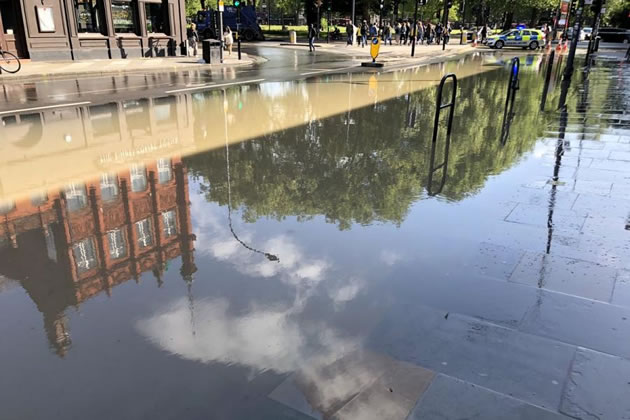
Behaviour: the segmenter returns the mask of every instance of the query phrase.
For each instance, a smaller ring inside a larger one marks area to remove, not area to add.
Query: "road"
[[[145,74],[133,74],[60,79],[31,82],[13,81],[2,85],[3,102],[0,106],[0,115],[74,105],[85,105],[89,103],[101,103],[113,99],[120,100],[126,97],[137,97],[139,92],[145,92],[147,96],[155,96],[242,84],[293,80],[321,74],[343,71],[360,70],[353,56],[330,53],[321,50],[314,54],[309,53],[308,49],[289,49],[264,46],[252,46],[245,48],[246,52],[267,58],[266,62],[249,66],[203,70],[192,70],[176,72],[153,72]]]

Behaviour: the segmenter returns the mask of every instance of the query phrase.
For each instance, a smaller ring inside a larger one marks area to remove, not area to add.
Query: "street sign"
[[[374,37],[372,41],[370,51],[371,56],[373,59],[374,62],[378,56],[380,48],[380,41],[378,37]]]
[[[219,12],[224,12],[224,2],[223,0],[219,0],[218,4],[218,8]]]

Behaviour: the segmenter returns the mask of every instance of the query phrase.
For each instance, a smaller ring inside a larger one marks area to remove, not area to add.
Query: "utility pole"
[[[591,10],[595,13],[591,35],[589,40],[589,44],[587,54],[588,55],[593,52],[596,52],[598,48],[598,43],[595,41],[598,35],[601,18],[602,9],[605,4],[605,0],[594,0],[591,6]]]
[[[466,0],[462,0],[461,19],[460,38],[460,45],[464,45],[464,37],[465,17],[465,12]]]
[[[572,76],[573,70],[573,64],[576,50],[579,39],[579,35],[581,31],[582,27],[583,16],[584,0],[578,0],[578,4],[576,14],[576,20],[573,29],[573,34],[565,71],[563,78],[564,81],[570,82]]]
[[[352,24],[355,25],[355,6],[356,0],[352,0]]]
[[[417,18],[418,12],[418,6],[419,0],[415,0],[414,22],[414,27],[413,25],[414,30],[414,34],[417,34],[417,24],[418,16]],[[415,43],[416,45],[415,38],[412,43],[411,56],[412,57],[414,57],[415,51]],[[427,0],[421,0],[424,2]]]
[[[224,45],[223,26],[223,3],[221,0],[217,0],[217,6],[219,25],[219,39],[221,47],[220,62],[223,63],[223,49]]]
[[[384,5],[384,0],[380,0],[379,11],[379,31],[381,27],[382,29],[382,21]],[[377,32],[377,37],[378,35],[378,30]]]
[[[448,20],[449,10],[452,6],[452,0],[445,0],[444,5],[443,29],[442,33],[443,35],[442,50],[445,50],[447,36],[446,36],[448,32]],[[449,37],[450,39],[450,34]]]

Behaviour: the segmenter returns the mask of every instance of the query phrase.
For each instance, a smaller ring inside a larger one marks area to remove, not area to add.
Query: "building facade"
[[[0,47],[14,53],[20,57],[35,60],[69,60],[169,56],[180,55],[185,52],[186,25],[185,6],[184,0],[0,0]]]
[[[43,315],[45,329],[51,349],[61,356],[66,353],[71,342],[64,312],[68,307],[75,306],[102,292],[109,294],[114,287],[131,279],[138,280],[142,273],[151,271],[160,287],[167,262],[181,258],[180,274],[186,282],[190,282],[195,271],[194,246],[189,200],[188,179],[185,167],[178,156],[158,160],[147,164],[132,164],[129,170],[117,174],[105,173],[93,181],[71,183],[61,190],[54,190],[0,208],[0,273],[19,282],[29,294]]]

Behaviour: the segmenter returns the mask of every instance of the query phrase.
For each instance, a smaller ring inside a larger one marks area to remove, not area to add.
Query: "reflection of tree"
[[[244,219],[251,222],[264,215],[280,219],[287,216],[306,218],[322,215],[342,229],[349,228],[352,223],[368,224],[377,221],[401,223],[412,203],[423,194],[428,171],[435,88],[412,93],[410,101],[403,97],[352,111],[353,125],[348,136],[347,113],[271,134],[260,139],[235,145],[230,148],[231,198],[233,207],[242,207]],[[457,102],[450,153],[447,182],[441,195],[451,200],[460,200],[482,187],[488,175],[496,174],[512,165],[522,153],[531,148],[546,124],[544,116],[538,115],[538,74],[523,72],[521,78],[522,95],[517,98],[511,141],[502,147],[500,143],[500,117],[505,99],[508,71],[495,71],[462,80]],[[225,205],[228,195],[226,180],[225,152],[217,151],[187,158],[187,162],[194,174],[209,181],[203,187],[207,199]],[[414,127],[409,127],[407,111],[410,107],[419,111]]]

